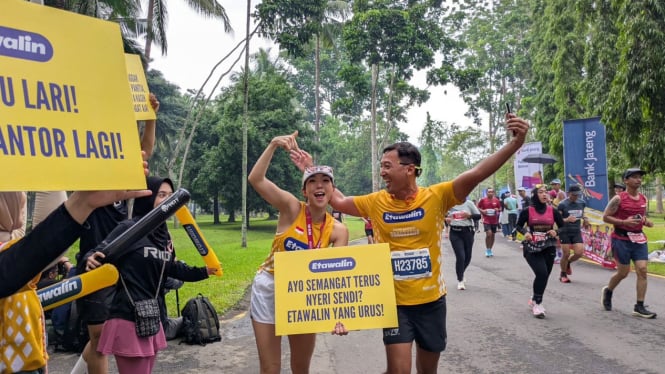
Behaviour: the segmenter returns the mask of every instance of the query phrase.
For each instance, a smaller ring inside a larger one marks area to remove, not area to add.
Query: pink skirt
[[[134,322],[117,318],[105,321],[101,336],[98,344],[97,351],[106,355],[110,354],[128,357],[146,357],[155,356],[158,351],[168,347],[162,326],[156,335],[148,337],[138,337],[135,330],[135,326]]]

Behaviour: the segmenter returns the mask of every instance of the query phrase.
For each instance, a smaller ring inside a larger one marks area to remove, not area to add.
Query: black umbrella
[[[531,154],[523,158],[522,161],[527,163],[548,164],[552,164],[557,162],[558,161],[556,157],[552,155],[543,153],[538,153],[540,154]]]

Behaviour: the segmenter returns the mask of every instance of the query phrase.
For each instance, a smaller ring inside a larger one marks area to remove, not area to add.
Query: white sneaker
[[[543,304],[535,304],[534,302],[532,309],[532,310],[534,317],[541,319],[544,319],[545,317],[545,308],[541,305]]]
[[[465,290],[465,283],[464,281],[460,281],[459,283],[458,281],[457,289],[460,290]]]

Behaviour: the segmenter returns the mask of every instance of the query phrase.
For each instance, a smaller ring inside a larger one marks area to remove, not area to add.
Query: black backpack
[[[203,345],[214,342],[221,341],[219,318],[215,309],[207,297],[200,294],[198,296],[187,301],[182,310],[182,314],[183,322],[181,330],[182,343]]]

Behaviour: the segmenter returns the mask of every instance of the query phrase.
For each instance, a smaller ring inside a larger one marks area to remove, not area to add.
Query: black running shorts
[[[559,235],[559,239],[561,244],[570,244],[583,243],[583,239],[581,233],[582,232],[560,232]]]
[[[110,306],[112,302],[115,290],[115,286],[111,286],[88,295],[82,298],[77,300],[77,306],[81,317],[84,322],[89,325],[94,325],[103,324],[108,319]]]
[[[430,352],[441,352],[445,350],[447,342],[446,319],[446,300],[444,295],[441,298],[433,302],[419,305],[407,306],[397,306],[398,322],[399,328],[387,328],[383,329],[383,340],[385,345],[403,343],[409,343],[415,341],[418,346],[423,349]]]

